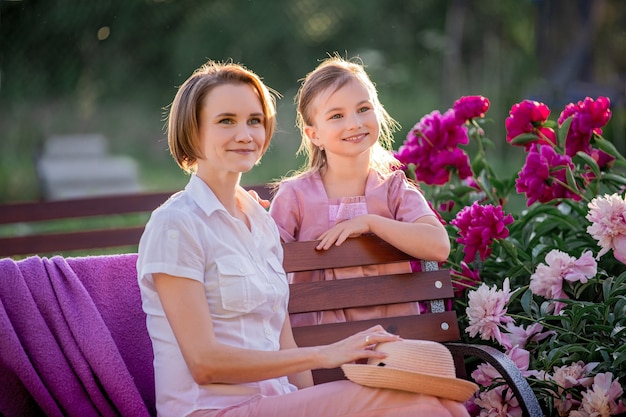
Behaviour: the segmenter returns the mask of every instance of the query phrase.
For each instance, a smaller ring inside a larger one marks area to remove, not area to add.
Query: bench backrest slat
[[[136,246],[144,230],[144,226],[136,226],[123,228],[68,232],[62,233],[51,233],[43,235],[13,236],[12,237],[0,238],[0,257],[30,254],[61,253],[68,251],[72,251],[88,249],[101,249],[126,246]]]
[[[154,192],[156,193],[127,194],[52,201],[43,201],[19,203],[0,204],[0,226],[7,227],[12,225],[27,224],[27,227],[18,227],[20,231],[29,230],[26,234],[0,234],[0,257],[7,257],[37,254],[64,254],[70,251],[132,247],[136,247],[143,231],[143,226],[148,215],[168,198],[174,192]],[[80,230],[57,232],[42,232],[38,222],[66,222],[70,219],[87,219],[94,218],[93,224],[106,224],[106,226],[85,226],[89,221],[83,220],[79,226]],[[263,185],[245,186],[245,188],[255,190],[263,199],[269,199],[271,195],[270,187]],[[132,225],[122,219],[115,220],[113,216],[125,216],[136,215],[141,218]],[[94,219],[99,216],[106,219],[100,222]]]
[[[456,313],[452,311],[447,311],[441,313],[399,317],[394,317],[357,321],[310,326],[294,327],[293,332],[299,346],[313,346],[331,343],[378,324],[382,325],[389,331],[410,339],[423,339],[443,342],[460,339],[460,334],[458,326]],[[447,327],[440,325],[446,323]]]
[[[169,192],[154,193],[119,195],[52,201],[13,203],[0,205],[0,224],[43,221],[50,220],[82,217],[99,216],[134,213],[152,211],[166,200],[173,193]]]
[[[453,294],[453,290],[447,269],[436,271],[412,273],[408,274],[367,277],[329,281],[320,286],[318,282],[300,283],[292,284],[290,288],[294,299],[289,306],[290,313],[298,313],[356,307],[417,301],[427,301],[436,299],[451,298]],[[327,297],[328,293],[333,293],[333,297]],[[376,297],[371,297],[372,293]]]
[[[362,236],[358,239],[349,239],[341,245],[333,247],[331,256],[326,256],[328,251],[314,250],[317,242],[309,241],[289,243],[290,256],[285,256],[285,269],[290,272],[313,270],[322,263],[328,268],[334,268],[389,263],[407,260],[407,255],[375,236]]]
[[[397,274],[290,284],[290,314],[358,307],[379,306],[408,302],[433,302],[443,304],[443,300],[452,298],[454,294],[449,270],[436,270]],[[432,311],[417,315],[394,317],[297,327],[292,328],[298,346],[311,346],[331,343],[380,323],[388,331],[408,339],[422,339],[443,342],[460,340],[460,332],[456,312],[430,308]],[[347,240],[339,246],[334,246],[327,250],[315,250],[316,241],[283,243],[285,255],[284,265],[287,272],[299,272],[333,268],[412,261],[411,256],[396,249],[376,236],[362,236]],[[313,370],[315,384],[344,378],[340,369],[326,370]]]

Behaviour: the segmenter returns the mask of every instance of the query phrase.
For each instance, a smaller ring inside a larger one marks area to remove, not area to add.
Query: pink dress
[[[410,184],[402,171],[397,171],[386,177],[371,169],[367,180],[365,195],[335,199],[328,199],[319,172],[307,174],[283,181],[280,185],[270,207],[270,213],[277,224],[282,240],[286,242],[312,240],[318,239],[321,234],[337,222],[368,213],[411,223],[423,216],[435,215],[419,190]],[[348,309],[291,315],[292,326],[298,326],[369,319],[383,317],[419,314],[420,308],[417,303],[404,303],[388,306]],[[412,267],[407,263],[386,264],[295,273],[289,276],[290,282],[308,282],[410,272]]]

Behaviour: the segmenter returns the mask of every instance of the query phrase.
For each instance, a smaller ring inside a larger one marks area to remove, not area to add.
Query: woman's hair
[[[230,62],[224,63],[209,61],[195,71],[180,87],[170,107],[168,119],[168,143],[171,154],[177,163],[185,172],[190,173],[196,171],[198,159],[203,158],[199,132],[200,116],[206,98],[215,87],[227,84],[246,84],[251,86],[257,93],[263,109],[266,138],[263,149],[263,154],[268,147],[275,129],[276,115],[276,98],[278,93],[270,89],[261,81],[260,77],[240,64]]]
[[[312,103],[318,95],[329,89],[336,91],[352,81],[357,81],[367,89],[370,94],[379,123],[380,135],[377,142],[372,150],[371,166],[383,173],[388,173],[401,165],[391,153],[393,141],[393,133],[399,129],[399,124],[387,112],[379,100],[376,88],[366,72],[359,58],[354,58],[347,60],[338,55],[334,55],[324,60],[311,72],[305,77],[295,98],[297,109],[297,116],[296,123],[301,133],[301,143],[297,154],[304,153],[307,160],[302,171],[318,171],[326,165],[326,153],[314,145],[305,133],[305,127],[313,124]]]

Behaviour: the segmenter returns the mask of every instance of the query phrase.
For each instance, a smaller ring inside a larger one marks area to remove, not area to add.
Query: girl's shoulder
[[[404,171],[400,170],[394,170],[390,172],[386,173],[381,172],[378,170],[372,169],[370,174],[370,178],[374,177],[377,182],[387,184],[391,187],[404,186],[410,186],[415,188],[419,188],[416,184],[407,177]]]
[[[278,188],[285,187],[299,187],[305,184],[316,182],[321,180],[319,173],[319,171],[307,171],[292,176],[290,177],[286,177],[280,180],[277,185]]]

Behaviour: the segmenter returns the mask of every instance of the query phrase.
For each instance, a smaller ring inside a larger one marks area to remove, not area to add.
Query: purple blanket
[[[0,416],[126,416],[137,417],[154,415],[154,395],[153,354],[145,323],[136,275],[136,254],[66,258],[57,256],[50,259],[33,257],[18,261],[6,258],[0,260]]]

